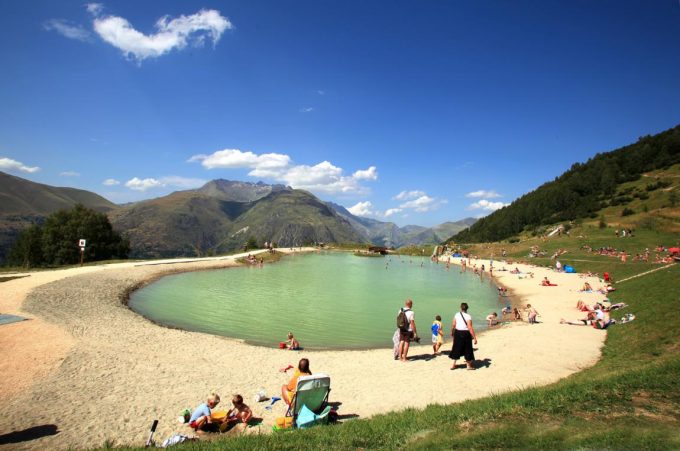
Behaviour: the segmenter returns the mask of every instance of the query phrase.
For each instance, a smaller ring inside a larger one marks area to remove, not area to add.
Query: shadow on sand
[[[59,434],[58,426],[53,424],[45,424],[47,425],[36,426],[19,431],[15,431],[5,434],[0,435],[0,445],[17,443],[29,441],[48,436]]]

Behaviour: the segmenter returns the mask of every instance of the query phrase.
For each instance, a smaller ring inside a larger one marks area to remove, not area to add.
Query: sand
[[[231,394],[240,393],[263,423],[249,432],[268,432],[275,419],[286,412],[281,401],[270,411],[252,399],[257,391],[264,388],[269,396],[280,396],[280,387],[290,378],[277,370],[304,357],[310,358],[312,371],[330,374],[332,382],[331,402],[339,403],[339,414],[344,418],[367,418],[376,414],[412,407],[459,402],[517,389],[549,384],[596,363],[607,333],[592,328],[560,325],[560,318],[574,319],[583,316],[574,307],[579,298],[591,303],[602,296],[577,292],[585,280],[598,288],[599,280],[522,265],[504,265],[535,272],[535,277],[522,279],[507,272],[495,271],[496,282],[508,287],[522,304],[530,303],[540,312],[539,324],[515,323],[490,330],[480,335],[476,353],[478,371],[449,370],[451,362],[445,355],[430,359],[429,327],[433,319],[418,317],[418,293],[403,293],[415,300],[413,308],[423,344],[412,346],[409,363],[394,362],[391,349],[292,352],[249,345],[238,340],[161,327],[132,312],[122,301],[130,288],[170,272],[234,266],[236,257],[159,261],[152,264],[126,263],[30,273],[27,277],[0,283],[0,312],[27,316],[31,320],[0,326],[0,348],[4,358],[0,363],[0,445],[13,439],[17,432],[27,430],[43,432],[42,437],[1,445],[0,448],[84,448],[100,446],[106,443],[143,445],[153,418],[160,420],[156,436],[160,442],[174,433],[190,434],[190,429],[176,421],[183,408],[195,408],[213,390],[224,398],[220,407],[228,407]],[[558,287],[538,286],[546,274]],[[447,330],[457,305],[442,318]],[[470,313],[477,318],[490,312],[477,312],[471,304]],[[450,351],[450,336],[441,350]],[[395,312],[400,306],[400,300],[395,300]]]

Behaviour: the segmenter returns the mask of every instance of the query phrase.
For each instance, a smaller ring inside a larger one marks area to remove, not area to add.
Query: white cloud
[[[480,209],[486,211],[494,211],[509,205],[508,203],[498,202],[492,202],[486,199],[482,199],[474,203],[469,206],[468,209],[473,210]]]
[[[216,10],[210,10],[202,9],[197,13],[187,16],[183,15],[172,20],[167,16],[161,17],[155,24],[156,32],[148,35],[144,34],[137,30],[124,18],[116,16],[101,16],[101,5],[93,4],[88,4],[87,8],[95,17],[93,25],[96,33],[106,42],[121,50],[126,57],[140,62],[145,59],[159,57],[175,49],[181,50],[186,47],[189,43],[200,46],[207,38],[216,44],[225,30],[234,28],[231,22]]]
[[[224,168],[232,169],[237,168],[268,169],[286,168],[290,162],[290,156],[283,154],[272,153],[257,155],[249,151],[244,152],[237,149],[225,149],[220,151],[217,151],[210,155],[199,154],[191,157],[187,162],[193,162],[200,161],[202,165],[207,169]]]
[[[95,16],[99,16],[103,10],[103,5],[99,3],[89,3],[85,5],[86,8],[89,13]]]
[[[303,107],[305,108],[301,108],[299,111],[303,113],[308,113],[314,111],[314,108],[312,107]]]
[[[399,209],[404,210],[414,210],[421,213],[437,210],[442,204],[446,204],[448,201],[444,199],[433,198],[422,191],[416,191],[406,192],[404,191],[394,198],[406,199],[411,199],[399,205]],[[419,197],[414,198],[415,196]]]
[[[38,167],[29,167],[18,161],[8,158],[0,158],[0,170],[17,171],[25,172],[30,173],[35,173],[41,169]]]
[[[119,183],[121,182],[117,180],[112,178],[108,178],[110,179],[106,179],[102,184],[106,186],[113,186],[121,184]]]
[[[370,201],[359,202],[353,206],[346,209],[351,213],[356,216],[361,216],[363,217],[368,216],[372,216],[377,215],[377,212],[373,211],[373,205]]]
[[[62,172],[58,175],[65,177],[79,177],[81,174],[77,172],[73,171],[66,171]]]
[[[148,178],[142,179],[135,177],[125,183],[125,186],[133,190],[140,191],[145,191],[149,189],[163,187],[174,187],[186,189],[196,188],[205,184],[207,180],[195,178],[188,178],[177,176],[166,176],[158,179],[154,178]],[[118,182],[113,179],[108,179],[105,183],[110,181],[113,182]],[[112,182],[109,186],[117,184]]]
[[[471,192],[466,194],[465,197],[472,198],[494,198],[503,197],[495,191],[493,190],[479,190],[477,191]]]
[[[375,166],[372,166],[365,170],[358,170],[354,172],[353,177],[358,180],[377,180],[378,176],[377,170]]]
[[[392,208],[385,211],[384,216],[387,217],[391,216],[391,215],[399,213],[403,211],[403,209],[399,208]]]
[[[73,24],[67,20],[59,19],[51,19],[43,23],[44,29],[48,31],[55,31],[68,38],[83,41],[89,40],[91,36],[90,32],[80,25]]]
[[[403,191],[394,197],[392,198],[395,200],[399,200],[416,199],[420,197],[424,196],[427,194],[425,192],[417,190],[413,190],[415,191]]]
[[[128,180],[125,184],[125,186],[133,190],[140,191],[145,191],[149,189],[164,186],[159,180],[153,178],[139,179],[137,176],[132,179]]]
[[[317,94],[322,96],[325,95],[325,91],[320,89],[318,90],[316,90],[316,92]]]
[[[270,179],[281,182],[298,189],[303,189],[319,193],[334,194],[364,194],[368,189],[359,183],[364,180],[377,180],[378,176],[377,170],[373,165],[365,170],[358,170],[350,176],[344,175],[343,169],[325,161],[312,166],[306,165],[293,165],[289,156],[284,154],[272,153],[258,155],[252,152],[235,149],[225,149],[209,155],[201,154],[192,156],[187,162],[201,162],[202,166],[208,169],[223,168],[227,169],[244,168],[251,169],[248,176]]]

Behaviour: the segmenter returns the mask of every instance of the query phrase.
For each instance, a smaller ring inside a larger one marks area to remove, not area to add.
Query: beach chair
[[[318,423],[326,422],[330,411],[330,406],[327,406],[328,399],[330,391],[330,376],[321,373],[312,375],[299,377],[296,388],[296,392],[286,413],[286,417],[292,417],[292,425],[297,428],[297,420],[301,410],[305,406],[315,414],[319,416]]]

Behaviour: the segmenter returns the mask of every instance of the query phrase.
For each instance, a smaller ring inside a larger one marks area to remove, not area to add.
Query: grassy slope
[[[378,416],[368,420],[347,421],[342,425],[269,435],[232,438],[186,445],[180,449],[341,449],[372,448],[391,449],[405,447],[420,449],[465,448],[633,448],[676,449],[680,447],[680,342],[680,317],[675,309],[680,302],[677,286],[680,275],[680,264],[620,284],[610,299],[628,303],[629,307],[621,313],[635,313],[638,317],[633,323],[610,327],[602,360],[593,367],[546,387],[527,389],[460,404],[430,406],[421,410],[412,409]],[[612,230],[585,227],[578,232],[587,232],[584,239],[563,237],[546,242],[536,239],[506,247],[516,258],[526,255],[529,247],[537,242],[550,251],[559,247],[569,250],[562,261],[570,262],[568,255],[581,271],[606,269],[620,279],[661,265],[638,263],[623,264],[610,257],[596,257],[579,250],[581,242],[617,246],[624,243],[633,253],[662,241],[667,245],[678,235],[642,232],[632,239],[615,239]],[[481,255],[489,255],[493,247],[481,246],[475,250]],[[547,323],[544,327],[570,327]]]

